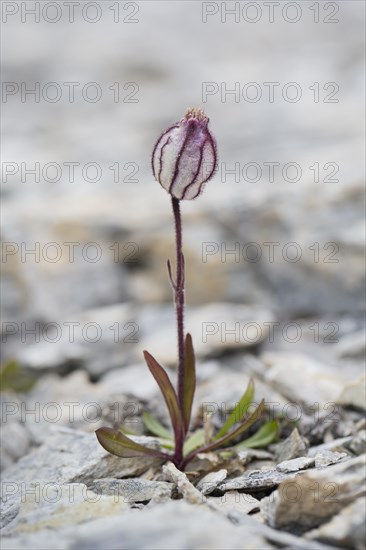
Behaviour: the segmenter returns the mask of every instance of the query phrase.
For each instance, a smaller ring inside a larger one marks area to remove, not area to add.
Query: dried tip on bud
[[[168,193],[180,200],[190,200],[195,198],[202,192],[205,183],[213,177],[217,167],[216,141],[208,127],[209,119],[201,108],[189,108],[183,118],[165,131],[158,140],[154,148],[152,156],[152,166],[154,177]]]
[[[200,121],[208,123],[209,119],[205,114],[202,108],[196,107],[192,107],[194,108],[188,108],[186,111],[185,116],[183,120],[185,119],[187,120],[191,118],[195,118]]]

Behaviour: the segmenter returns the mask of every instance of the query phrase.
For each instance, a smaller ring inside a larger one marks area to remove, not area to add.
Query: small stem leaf
[[[156,450],[138,444],[118,430],[115,430],[111,428],[103,427],[96,430],[96,435],[101,446],[112,454],[124,458],[134,457],[146,455],[150,455],[155,457],[166,458],[166,455]]]
[[[265,447],[271,443],[277,438],[278,432],[278,422],[275,420],[266,423],[252,436],[246,440],[235,446],[235,450],[243,450],[247,448],[254,448]]]
[[[183,390],[184,392],[183,403],[184,407],[183,416],[185,431],[188,432],[191,416],[192,407],[196,385],[195,357],[191,334],[188,333],[185,340],[185,359],[184,382]]]
[[[162,425],[157,419],[152,416],[147,412],[144,412],[142,418],[143,421],[146,427],[152,434],[164,439],[171,440],[173,439],[171,432]]]
[[[204,443],[207,444],[211,443],[213,439],[212,434],[212,423],[211,419],[212,417],[212,413],[208,413],[210,414],[207,414],[204,420],[204,429],[205,439]]]
[[[167,263],[167,264],[169,279],[173,289],[176,290],[176,284],[173,278],[171,266],[170,260],[168,258]]]
[[[176,393],[166,372],[165,371],[154,358],[153,356],[146,351],[144,351],[144,356],[149,369],[159,386],[165,400],[168,409],[175,434],[177,438],[182,438],[183,430],[183,423],[179,407]]]
[[[184,288],[185,280],[185,258],[183,252],[182,254],[182,285]]]
[[[205,443],[205,433],[203,429],[200,429],[193,433],[186,441],[184,445],[184,454],[185,456],[192,452],[195,449],[201,446]]]
[[[241,421],[247,412],[254,398],[254,384],[251,378],[245,392],[233,410],[229,417],[225,423],[216,435],[214,440],[217,440],[224,436],[233,425]]]
[[[221,438],[208,445],[205,445],[198,449],[191,452],[185,459],[185,465],[196,455],[201,452],[206,452],[214,450],[223,445],[227,444],[231,440],[235,438],[248,429],[253,423],[259,419],[264,410],[265,405],[264,398],[259,404],[255,411],[246,418],[242,420],[241,424],[235,429]]]

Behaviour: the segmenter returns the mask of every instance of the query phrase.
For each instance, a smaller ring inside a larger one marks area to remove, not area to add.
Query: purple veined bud
[[[212,178],[217,168],[216,140],[208,128],[209,119],[200,108],[190,108],[183,118],[165,131],[158,140],[153,150],[152,159],[152,169],[155,178],[170,195],[180,200],[190,200],[196,198],[203,190],[204,184]]]

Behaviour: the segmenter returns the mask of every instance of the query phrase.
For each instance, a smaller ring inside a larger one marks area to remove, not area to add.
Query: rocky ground
[[[22,100],[20,92],[9,95],[3,106],[3,157],[7,165],[2,190],[3,287],[1,396],[2,548],[7,549],[237,549],[287,549],[365,548],[366,392],[365,384],[364,261],[363,84],[364,6],[362,2],[329,2],[339,8],[337,24],[323,21],[330,9],[320,2],[319,23],[314,23],[314,2],[302,2],[302,17],[292,25],[279,14],[271,24],[264,16],[255,24],[221,20],[222,3],[213,3],[220,11],[203,22],[202,2],[155,2],[120,3],[122,18],[136,18],[137,23],[111,23],[113,2],[100,2],[102,17],[94,25],[78,14],[72,24],[64,13],[57,23],[22,21],[20,11],[3,24],[4,80],[18,85],[55,82],[65,91],[64,82],[97,83],[104,92],[100,101],[88,102],[78,93],[73,103],[62,96],[58,102]],[[198,387],[193,409],[193,427],[202,427],[203,405],[212,412],[212,427],[217,428],[253,378],[257,399],[266,399],[265,420],[277,420],[277,439],[260,448],[242,448],[230,456],[219,452],[198,456],[182,474],[172,465],[145,458],[121,459],[108,454],[98,445],[94,432],[99,426],[126,426],[137,439],[159,447],[162,443],[146,429],[141,416],[147,411],[169,426],[164,403],[141,355],[146,348],[175,376],[176,354],[174,315],[165,259],[174,257],[172,220],[168,197],[150,175],[150,151],[159,131],[181,116],[188,105],[203,103],[218,141],[220,158],[219,172],[199,200],[183,205],[187,298],[186,328],[191,332],[197,356]],[[221,96],[223,86],[231,87],[255,81],[265,91],[264,82],[299,83],[302,99],[294,103],[278,98],[251,102]],[[124,96],[137,90],[137,102],[114,101],[110,87],[117,81]],[[324,102],[328,82],[339,85],[338,102]],[[100,167],[100,178],[93,182],[82,169],[89,162]],[[202,88],[204,82],[217,83],[219,92],[203,101]],[[283,168],[289,162],[301,167],[301,177],[295,182]],[[261,178],[253,183],[249,163],[261,166]],[[61,167],[60,178],[44,170],[48,162]],[[267,163],[280,163],[273,182]],[[25,172],[39,162],[40,178]],[[66,168],[69,162],[78,162],[73,179]],[[316,81],[322,95],[319,101],[313,101]]]

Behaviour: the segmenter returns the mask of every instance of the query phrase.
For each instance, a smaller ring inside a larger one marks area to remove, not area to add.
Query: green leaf
[[[190,422],[193,400],[196,387],[195,355],[194,352],[191,335],[188,333],[185,340],[185,365],[183,387],[183,417],[185,432],[188,431]]]
[[[142,456],[146,455],[150,455],[155,457],[166,458],[164,454],[154,449],[145,447],[135,442],[118,430],[115,430],[111,428],[103,427],[96,430],[96,435],[101,446],[112,454],[121,457],[125,458]]]
[[[149,369],[159,386],[165,400],[168,409],[175,434],[177,438],[183,437],[184,430],[183,423],[179,407],[176,393],[167,374],[151,354],[144,350],[144,356]]]
[[[173,450],[174,450],[175,446],[175,442],[172,440],[166,440],[160,439],[159,441],[162,447],[166,449]]]
[[[224,444],[227,444],[230,440],[235,438],[248,429],[254,422],[258,420],[262,413],[263,413],[265,404],[263,399],[253,413],[244,419],[242,421],[240,425],[235,429],[231,432],[225,435],[220,439],[215,441],[213,444],[209,445],[209,450],[212,450]]]
[[[17,361],[9,359],[5,361],[0,368],[0,387],[3,391],[8,390],[24,393],[29,391],[33,386],[37,380],[37,375],[24,368]]]
[[[229,417],[225,423],[216,435],[214,439],[217,440],[224,436],[233,425],[241,421],[247,412],[254,398],[254,385],[252,380],[250,380],[246,390],[242,397],[233,410]]]
[[[251,437],[235,446],[235,449],[242,450],[248,448],[254,448],[265,447],[271,443],[277,438],[278,432],[278,422],[275,420],[267,422]]]
[[[127,426],[123,425],[118,428],[119,431],[126,435],[131,435],[136,436],[140,435],[138,433],[128,428]]]
[[[200,452],[206,452],[214,450],[223,445],[227,444],[230,440],[235,438],[248,429],[253,423],[259,419],[264,410],[265,404],[263,399],[253,413],[244,419],[238,427],[218,440],[211,443],[191,452],[186,459],[187,464],[191,458]]]
[[[223,450],[218,453],[221,458],[225,460],[230,459],[235,457],[235,452],[229,449],[230,450]]]
[[[152,416],[147,412],[144,412],[142,418],[143,421],[146,427],[152,434],[164,439],[170,440],[173,439],[171,432],[162,425],[157,419]]]
[[[200,429],[193,433],[185,442],[183,452],[184,456],[188,455],[190,453],[195,449],[201,446],[205,443],[205,433],[203,429]]]

